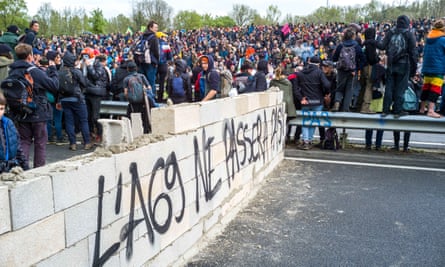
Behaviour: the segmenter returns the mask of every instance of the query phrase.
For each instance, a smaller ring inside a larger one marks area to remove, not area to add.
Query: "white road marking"
[[[315,162],[325,163],[340,164],[346,165],[363,166],[375,167],[390,168],[402,169],[415,170],[419,170],[437,172],[445,172],[445,169],[439,168],[429,168],[413,166],[396,165],[388,164],[367,163],[363,162],[350,162],[331,160],[312,159],[308,158],[292,157],[286,157],[283,159],[290,160],[298,161]]]

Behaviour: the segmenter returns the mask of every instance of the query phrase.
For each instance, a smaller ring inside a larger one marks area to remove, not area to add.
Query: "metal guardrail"
[[[103,100],[101,101],[100,110],[100,115],[102,116],[107,115],[111,118],[113,118],[113,116],[126,116],[127,114],[128,101],[119,101]]]
[[[289,121],[289,124],[296,125],[323,127],[333,127],[351,129],[379,129],[393,131],[409,131],[416,132],[445,134],[445,118],[433,118],[422,115],[409,115],[396,118],[392,115],[388,115],[382,118],[381,114],[365,114],[349,112],[308,111],[297,111],[297,117]]]

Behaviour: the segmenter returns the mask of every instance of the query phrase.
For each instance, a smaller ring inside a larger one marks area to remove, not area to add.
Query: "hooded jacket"
[[[354,46],[356,54],[355,58],[356,62],[356,70],[362,70],[363,68],[366,64],[366,58],[361,48],[357,42],[356,40],[346,40],[338,45],[334,53],[333,57],[333,61],[336,62],[339,60],[340,54],[341,49],[345,46],[345,47],[349,47]]]
[[[167,92],[172,100],[174,104],[181,103],[186,101],[191,102],[192,100],[192,94],[191,79],[190,75],[186,72],[187,68],[187,64],[184,60],[180,59],[178,59],[174,61],[175,67],[175,71],[167,81]],[[180,76],[181,77],[183,81],[183,85],[185,93],[185,96],[177,96],[173,94],[173,78],[178,77]]]
[[[305,106],[318,106],[323,104],[324,95],[328,93],[331,85],[329,81],[324,74],[317,65],[309,63],[303,70],[297,73],[296,78],[292,80],[292,84],[294,99],[294,103],[300,103],[305,96],[309,103]]]
[[[74,95],[61,95],[60,97],[62,102],[63,101],[76,102],[80,100],[80,102],[84,103],[84,96],[82,92],[83,91],[82,89],[86,88],[87,84],[86,78],[83,74],[80,69],[74,67],[76,57],[71,53],[68,51],[66,51],[63,57],[63,61],[64,67],[66,67],[70,69],[72,76],[73,80],[76,84]]]
[[[280,78],[276,79],[272,79],[270,82],[270,87],[274,87],[274,86],[278,87],[282,92],[283,90],[283,100],[286,104],[286,109],[287,117],[289,118],[296,117],[296,108],[294,102],[292,88],[292,83],[286,78]]]
[[[12,50],[11,52],[13,55],[16,60],[16,58],[15,50],[14,49],[18,42],[18,38],[17,34],[9,32],[5,32],[0,38],[0,43],[2,43],[8,45],[11,49]]]
[[[4,56],[0,56],[0,83],[8,76],[9,70],[8,68],[10,64],[11,64],[15,61],[12,59],[10,59]]]
[[[376,29],[371,27],[372,28],[367,28],[365,31],[365,42],[364,40],[365,54],[367,64],[372,65],[370,66],[377,64],[379,61],[379,57],[376,50],[376,40],[375,42]]]
[[[257,71],[255,74],[255,77],[256,85],[254,89],[254,92],[258,92],[265,91],[267,88],[267,82],[266,75],[268,72],[268,62],[265,60],[261,60],[258,62]]]
[[[124,89],[123,80],[128,76],[129,72],[127,69],[128,61],[123,61],[117,69],[114,76],[113,77],[111,83],[111,93],[112,91],[113,95],[117,95],[121,93],[123,93]]]
[[[25,31],[26,35],[25,36],[24,43],[26,43],[32,46],[33,47],[37,47],[37,32],[34,31],[30,29],[26,29]]]
[[[20,145],[19,135],[15,127],[13,122],[8,117],[3,116],[0,121],[1,125],[0,130],[2,130],[1,134],[4,136],[5,142],[5,147],[2,145],[0,145],[0,162],[14,161],[14,163],[21,167],[25,170],[29,169],[27,160],[23,153],[23,151]],[[7,171],[11,168],[4,169],[3,166],[0,169],[0,173]]]
[[[143,34],[143,38],[146,39],[151,38],[151,40],[149,42],[151,58],[151,64],[156,65],[158,65],[160,61],[160,52],[159,39],[156,37],[154,32],[147,29]]]
[[[35,112],[25,118],[17,118],[19,122],[40,122],[47,121],[52,119],[52,109],[46,95],[46,90],[55,95],[57,94],[59,85],[58,74],[57,70],[55,66],[49,66],[46,72],[36,67],[32,68],[30,72],[34,82],[33,91],[36,108]],[[24,60],[18,60],[10,65],[10,75],[14,72],[19,72],[21,73],[25,70],[35,65],[33,65]]]
[[[216,90],[218,95],[220,92],[220,77],[219,72],[215,69],[214,68],[214,61],[212,56],[208,55],[203,55],[198,59],[200,63],[200,61],[202,57],[206,57],[208,60],[208,67],[207,71],[202,71],[200,76],[199,83],[200,94],[202,98],[203,98],[207,95],[210,90]]]
[[[416,71],[418,56],[415,37],[413,33],[409,32],[410,20],[406,15],[402,15],[397,18],[396,26],[397,27],[389,31],[388,31],[382,41],[377,43],[377,48],[381,50],[385,50],[388,54],[388,47],[390,43],[391,37],[396,33],[402,32],[406,38],[407,44],[408,61],[402,59],[396,63],[404,64],[409,63],[410,71],[410,77],[414,76]]]
[[[433,29],[428,35],[426,39],[424,50],[423,62],[422,67],[422,74],[428,74],[445,75],[445,33],[442,31]]]

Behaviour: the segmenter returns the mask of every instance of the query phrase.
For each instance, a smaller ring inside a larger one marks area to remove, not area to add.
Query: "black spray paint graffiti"
[[[316,111],[312,111],[302,110],[302,115],[303,117],[302,122],[302,126],[306,126],[331,127],[332,123],[329,117],[329,112],[325,111],[318,112]]]
[[[113,254],[117,252],[122,242],[126,241],[126,258],[131,259],[133,252],[133,233],[135,229],[140,223],[145,222],[149,241],[152,245],[154,242],[154,235],[153,228],[160,234],[167,232],[171,224],[173,204],[169,195],[163,192],[155,198],[154,204],[152,207],[153,191],[153,185],[157,171],[164,169],[164,181],[167,189],[171,190],[178,182],[181,193],[182,204],[181,213],[174,219],[179,223],[183,218],[185,207],[185,192],[175,153],[173,151],[168,157],[166,161],[162,158],[158,159],[153,168],[149,184],[148,199],[148,205],[146,206],[143,195],[136,163],[131,163],[129,168],[132,178],[131,187],[130,210],[128,222],[122,227],[118,242],[116,242],[106,250],[104,254],[100,256],[100,246],[102,222],[104,186],[104,175],[99,178],[97,229],[95,239],[95,244],[93,266],[102,266]],[[163,225],[156,220],[156,209],[161,201],[165,201],[168,206],[168,215]],[[116,200],[115,205],[115,214],[119,214],[121,209],[122,195],[122,174],[120,174],[117,186]],[[136,191],[138,196],[141,209],[143,214],[143,218],[135,219],[135,211]]]
[[[97,228],[95,239],[93,266],[101,266],[118,251],[122,243],[126,241],[125,248],[126,258],[130,259],[133,254],[133,234],[136,227],[144,221],[147,232],[149,243],[154,244],[154,231],[162,234],[168,231],[172,223],[174,206],[171,195],[176,185],[179,189],[181,202],[180,213],[174,218],[178,224],[182,221],[185,211],[186,196],[180,170],[175,152],[171,152],[167,159],[159,158],[153,166],[149,183],[147,202],[145,201],[136,163],[131,163],[128,170],[131,175],[130,210],[127,223],[122,227],[118,241],[113,244],[100,256],[100,247],[102,223],[104,187],[105,177],[101,175],[98,181],[98,205]],[[262,158],[264,163],[269,156],[267,151],[268,135],[268,123],[265,109],[262,117],[259,113],[252,125],[240,121],[235,129],[234,119],[224,121],[223,128],[223,140],[225,148],[225,159],[229,185],[235,174],[240,171],[240,167],[257,161]],[[200,180],[206,202],[211,201],[221,188],[222,184],[222,178],[215,179],[214,170],[212,166],[212,144],[215,137],[207,137],[205,129],[202,129],[201,149],[196,135],[193,140],[196,187],[196,212],[199,212]],[[272,149],[278,149],[282,144],[282,139],[284,131],[284,115],[281,107],[272,110],[270,120],[272,133],[270,145]],[[121,212],[122,198],[122,172],[118,178],[114,211],[116,215]],[[164,171],[163,182],[167,192],[163,192],[158,195],[153,195],[155,180],[159,171]],[[168,210],[164,222],[158,222],[156,213],[165,214],[158,210],[161,202],[165,203]],[[137,195],[142,213],[142,218],[135,219],[135,209],[136,195]]]
[[[199,150],[199,146],[197,137],[195,136],[193,141],[194,143],[195,167],[196,189],[196,211],[199,212],[199,177],[201,177],[206,202],[210,201],[216,194],[220,190],[221,186],[221,179],[219,178],[216,183],[214,187],[212,187],[212,174],[214,170],[211,163],[211,145],[215,137],[206,138],[206,134],[205,129],[203,129],[202,136],[202,156],[203,160],[201,161]]]

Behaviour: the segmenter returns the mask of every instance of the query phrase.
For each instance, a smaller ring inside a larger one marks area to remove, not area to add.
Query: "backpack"
[[[184,87],[185,82],[182,76],[180,75],[178,76],[174,76],[172,79],[172,96],[178,97],[182,97],[185,96],[185,92]]]
[[[407,43],[404,32],[396,31],[392,30],[392,35],[388,44],[387,49],[387,61],[388,65],[391,65],[398,62],[400,59],[407,55]]]
[[[229,96],[229,92],[232,88],[232,84],[233,78],[231,72],[228,70],[222,70],[220,73],[220,83],[221,93],[221,97],[227,97]]]
[[[418,109],[418,101],[417,96],[415,92],[412,87],[412,86],[409,85],[405,91],[404,94],[404,101],[402,106],[403,110],[408,111],[413,111]]]
[[[135,44],[135,48],[133,53],[134,55],[134,59],[135,63],[139,65],[144,63],[147,64],[151,64],[151,60],[150,45],[149,41],[154,38],[154,35],[149,36],[148,38],[144,38],[143,34]]]
[[[343,46],[340,52],[340,54],[337,63],[337,69],[340,70],[350,72],[354,72],[356,69],[356,54],[355,45],[351,46]]]
[[[325,137],[322,144],[322,149],[332,150],[336,151],[336,150],[340,149],[340,144],[336,128],[332,127],[331,127],[326,130]]]
[[[73,78],[72,71],[70,68],[66,67],[62,67],[58,72],[59,84],[59,91],[62,95],[67,96],[69,96],[74,95],[76,87],[76,83]]]
[[[5,98],[6,98],[9,110],[12,114],[11,115],[19,116],[21,119],[25,119],[29,115],[31,115],[35,111],[37,107],[34,98],[34,94],[33,90],[34,82],[30,72],[33,69],[37,67],[31,66],[21,71],[15,71],[11,72],[9,76],[4,80],[2,82],[0,86],[4,93]]]
[[[132,74],[128,80],[128,87],[127,96],[129,103],[134,104],[139,104],[144,103],[144,90],[143,81],[138,73],[134,73],[136,74]]]

